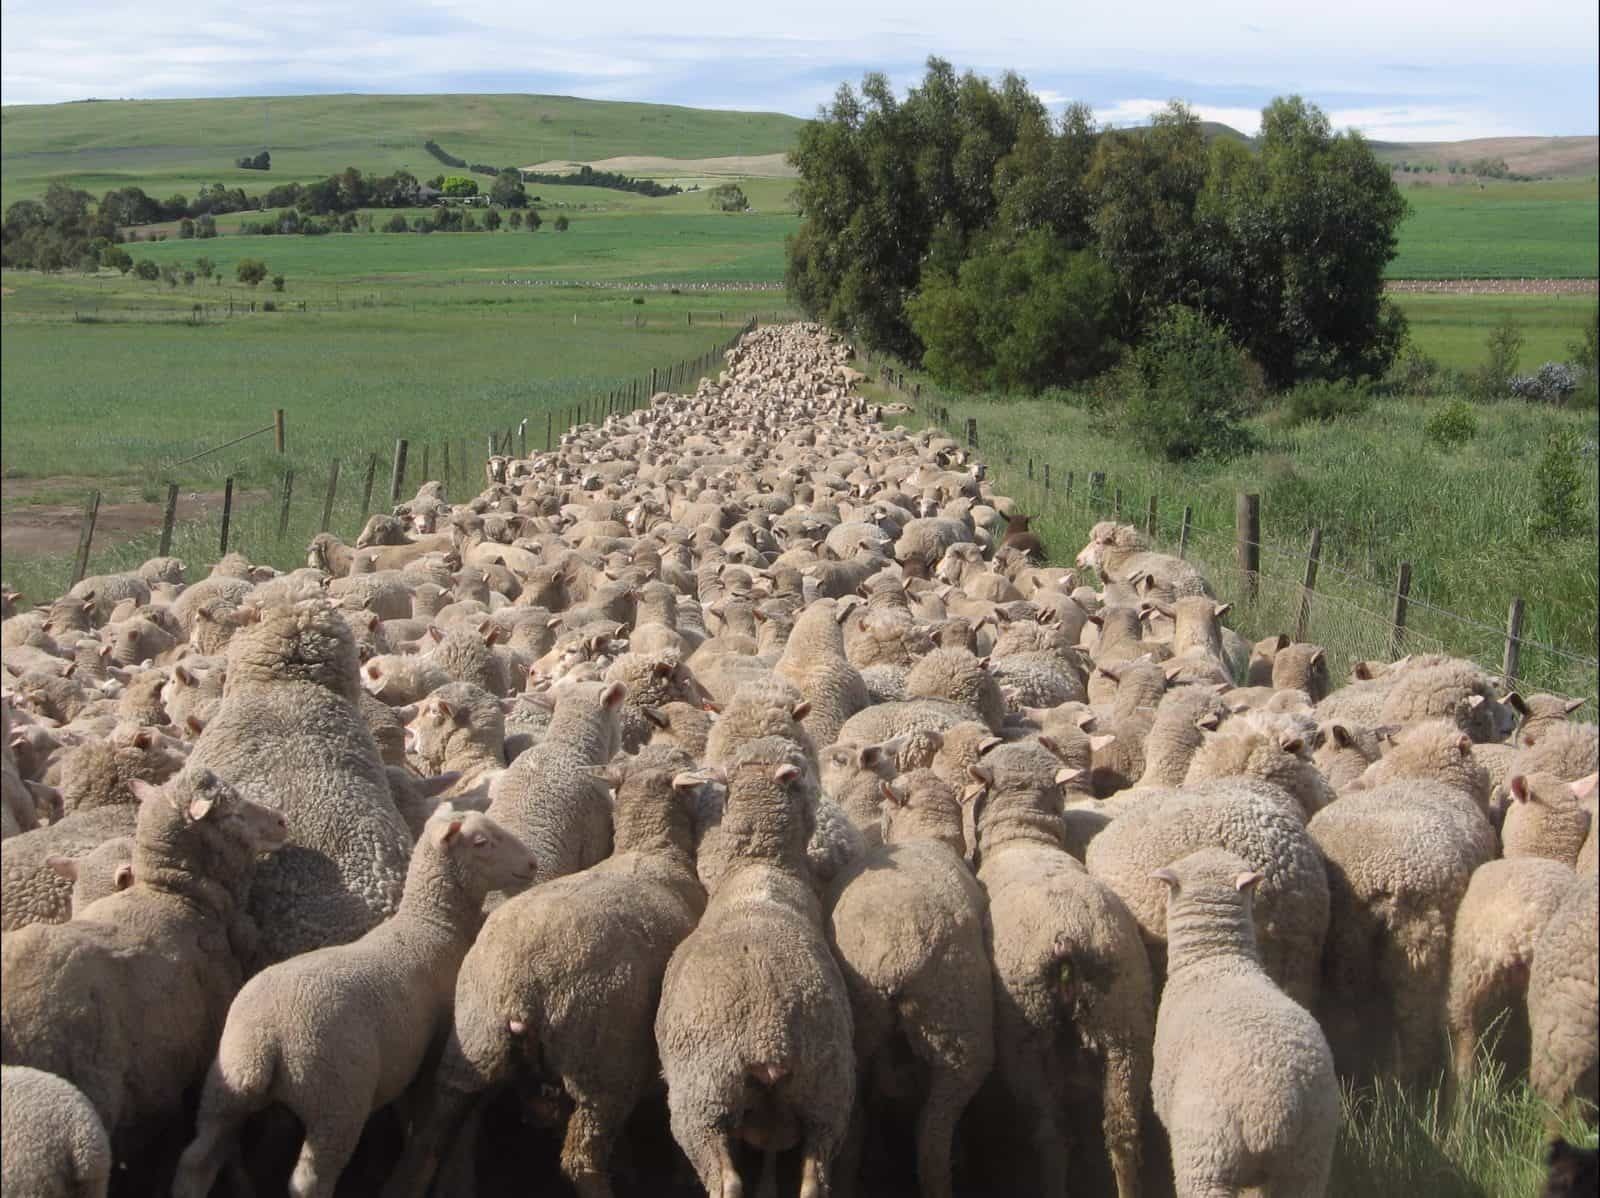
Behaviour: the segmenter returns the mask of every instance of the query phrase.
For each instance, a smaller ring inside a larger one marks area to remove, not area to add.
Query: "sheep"
[[[693,863],[697,792],[716,783],[680,750],[650,747],[603,770],[615,793],[615,855],[587,869],[517,895],[491,914],[460,968],[454,1018],[435,1086],[425,1096],[425,1110],[395,1174],[394,1194],[421,1194],[473,1096],[510,1079],[524,1062],[536,1063],[542,1079],[561,1088],[573,1103],[561,1159],[563,1173],[582,1195],[608,1195],[611,1146],[657,1072],[653,1025],[663,974],[673,951],[694,926],[706,903]]]
[[[456,973],[482,921],[481,907],[488,891],[532,880],[535,862],[521,842],[487,816],[444,809],[428,822],[413,854],[397,914],[352,943],[326,947],[271,966],[252,978],[233,1000],[201,1097],[195,1137],[181,1156],[173,1188],[174,1198],[206,1198],[236,1131],[250,1115],[274,1101],[286,1105],[304,1125],[305,1138],[289,1187],[300,1198],[331,1198],[370,1112],[395,1100],[410,1086],[442,1024],[449,1018]]]
[[[441,687],[416,706],[416,714],[407,726],[407,739],[418,762],[435,776],[450,771],[458,774],[457,781],[442,793],[448,796],[463,794],[494,783],[506,770],[504,751],[505,718],[499,700],[479,687],[463,681]]]
[[[622,682],[626,688],[626,698],[620,713],[620,751],[631,754],[651,740],[658,727],[649,715],[649,708],[660,710],[673,703],[702,704],[709,698],[687,665],[683,663],[676,652],[645,653],[631,651],[617,657],[604,674],[606,682]]]
[[[63,1078],[28,1066],[0,1066],[0,1192],[24,1198],[106,1198],[113,1164],[110,1141],[101,1119],[83,1093]]]
[[[1469,1082],[1475,1074],[1482,1038],[1504,1014],[1496,1054],[1514,1074],[1528,1065],[1526,990],[1535,944],[1541,928],[1561,902],[1575,875],[1569,866],[1539,857],[1487,861],[1474,871],[1457,912],[1451,943],[1446,1015],[1453,1053],[1450,1081],[1454,1089]]]
[[[847,719],[868,705],[869,697],[860,673],[847,659],[841,620],[849,617],[849,608],[840,609],[835,602],[820,600],[812,604],[798,617],[783,652],[773,668],[775,674],[791,683],[810,707],[802,722],[815,745],[833,744]]]
[[[911,670],[906,679],[907,700],[936,699],[963,705],[998,734],[1006,716],[1005,701],[985,659],[979,659],[965,650],[941,648],[928,653]]]
[[[987,1074],[994,1060],[994,1015],[988,959],[983,930],[984,894],[963,861],[962,810],[955,790],[929,771],[919,771],[895,783],[878,780],[883,804],[883,842],[837,879],[829,899],[828,935],[849,992],[858,1070],[856,1119],[863,1119],[867,1107],[865,1090],[876,1063],[885,1064],[897,1040],[926,1068],[928,1079],[917,1121],[917,1173],[921,1195],[931,1198],[950,1196],[950,1150],[957,1120]],[[847,1183],[853,1170],[848,1153],[840,1165]]]
[[[1297,690],[1304,693],[1313,705],[1327,697],[1331,690],[1330,676],[1325,648],[1317,645],[1305,643],[1293,643],[1280,646],[1272,659],[1270,685],[1277,690]]]
[[[1507,775],[1542,773],[1550,774],[1564,781],[1576,781],[1600,769],[1600,731],[1595,724],[1558,723],[1543,730],[1531,745],[1519,739],[1517,751],[1509,763]]]
[[[1184,1198],[1252,1191],[1314,1198],[1326,1192],[1340,1116],[1340,1097],[1332,1053],[1314,1017],[1274,985],[1261,964],[1250,899],[1264,875],[1235,854],[1212,847],[1195,852],[1154,873],[1167,888],[1168,966],[1154,1041],[1153,1107],[1169,1134],[1176,1193]]]
[[[57,1073],[84,1092],[115,1141],[124,1142],[180,1113],[183,1091],[199,1079],[210,1059],[229,1004],[244,977],[240,962],[251,929],[241,910],[256,857],[283,844],[288,828],[282,814],[252,802],[208,769],[190,766],[160,790],[136,779],[131,784],[141,803],[135,846],[135,885],[98,901],[84,919],[62,924],[34,924],[0,937],[6,985],[0,992],[0,1059]],[[150,1019],[156,1009],[182,1013],[182,1018]]]
[[[1165,972],[1165,894],[1149,873],[1204,847],[1221,847],[1242,857],[1266,876],[1255,898],[1255,925],[1265,971],[1291,998],[1310,1008],[1320,989],[1324,941],[1329,923],[1329,881],[1321,856],[1306,827],[1300,808],[1280,787],[1238,777],[1202,783],[1177,792],[1153,791],[1123,811],[1089,843],[1084,861],[1090,873],[1115,891],[1133,913],[1148,950],[1157,989]]]
[[[1551,1108],[1550,1124],[1578,1098],[1592,1105],[1599,1103],[1600,1037],[1595,1016],[1600,999],[1600,971],[1597,967],[1597,945],[1600,941],[1600,891],[1593,873],[1580,873],[1570,884],[1557,909],[1543,927],[1535,944],[1528,986],[1528,1006],[1531,1037],[1530,1082],[1535,1093]]]
[[[883,785],[895,777],[899,742],[891,742],[881,745],[860,745],[853,742],[836,742],[820,754],[820,783],[823,791],[841,810],[861,835],[864,849],[875,848],[882,843],[882,821],[881,806],[884,798]]]
[[[1335,793],[1312,762],[1304,758],[1305,745],[1298,733],[1269,735],[1247,727],[1235,732],[1231,727],[1210,737],[1195,754],[1185,778],[1186,785],[1233,777],[1246,777],[1278,786],[1295,800],[1306,820],[1335,800]]]
[[[717,715],[700,705],[676,701],[659,707],[646,707],[642,710],[652,726],[648,745],[681,748],[697,761],[704,756],[711,727]]]
[[[1106,1147],[1120,1198],[1136,1195],[1141,1150],[1139,1124],[1149,1077],[1154,1015],[1150,970],[1134,917],[1120,899],[1065,852],[1062,841],[1060,788],[1054,781],[1055,759],[1040,746],[1020,744],[997,747],[968,772],[975,785],[963,799],[973,804],[979,879],[989,899],[987,937],[993,965],[999,1076],[1024,1111],[1038,1163],[1038,1193],[1065,1194],[1066,1166],[1062,1127],[1069,1087],[1089,1081],[1099,1089]],[[1095,1075],[1091,1080],[1076,1075],[1087,1062]]]
[[[627,692],[624,683],[575,683],[561,689],[550,728],[538,752],[525,752],[497,779],[487,813],[530,847],[539,862],[536,880],[541,883],[589,867],[611,852],[611,807],[603,784],[589,771],[605,764],[617,753],[620,740],[619,713]]]
[[[346,623],[330,610],[311,604],[269,610],[240,630],[230,642],[222,703],[190,751],[190,765],[211,767],[248,798],[283,812],[289,820],[290,843],[262,865],[248,901],[261,931],[259,967],[311,949],[353,940],[397,909],[411,847],[407,828],[393,804],[381,757],[356,703],[359,691],[354,643]]]
[[[1583,805],[1595,792],[1595,777],[1568,784],[1548,774],[1518,775],[1509,778],[1508,789],[1512,801],[1505,813],[1501,834],[1503,856],[1508,858],[1534,856],[1548,858],[1575,868],[1592,828],[1593,814]]]
[[[141,729],[126,737],[85,743],[67,752],[62,763],[62,792],[70,810],[57,822],[0,842],[0,930],[9,932],[32,923],[63,923],[72,915],[72,879],[50,863],[53,857],[76,857],[111,839],[133,834],[138,820],[138,801],[133,782],[162,783],[182,769],[185,759],[154,731]]]
[[[89,906],[99,899],[128,888],[133,882],[133,839],[122,835],[106,841],[80,857],[50,857],[47,862],[51,869],[71,884],[70,904],[71,918],[81,918]]]
[[[1388,690],[1375,722],[1405,724],[1431,718],[1447,718],[1455,723],[1476,742],[1502,741],[1512,729],[1515,717],[1513,708],[1501,700],[1492,680],[1474,663],[1447,659],[1441,662],[1400,670]]]
[[[1324,721],[1312,738],[1312,761],[1322,773],[1327,782],[1336,792],[1345,789],[1381,756],[1382,741],[1390,729],[1369,729],[1357,724],[1338,721]]]
[[[361,664],[361,682],[369,692],[387,704],[401,706],[413,703],[452,681],[451,677],[432,655],[411,656],[400,654],[385,654],[370,659]]]
[[[1204,734],[1218,729],[1228,713],[1221,700],[1210,687],[1180,687],[1166,693],[1157,706],[1144,743],[1145,768],[1135,785],[1141,788],[1181,786],[1196,753],[1204,742]]]
[[[1076,565],[1094,567],[1107,582],[1133,582],[1137,579],[1148,579],[1156,590],[1164,592],[1173,599],[1183,596],[1211,594],[1209,585],[1194,567],[1181,559],[1147,550],[1143,537],[1134,526],[1101,521],[1092,528],[1089,542],[1076,558]]]
[[[856,1092],[850,1005],[843,979],[821,931],[821,913],[807,876],[805,847],[812,831],[810,809],[800,788],[801,770],[789,760],[793,743],[769,736],[746,743],[731,767],[721,833],[731,852],[731,865],[714,888],[700,924],[677,947],[666,969],[655,1025],[672,1131],[709,1195],[738,1198],[744,1190],[730,1151],[735,1138],[751,1143],[769,1156],[792,1146],[802,1149],[801,1198],[822,1198],[829,1190],[829,1170],[842,1142]]]

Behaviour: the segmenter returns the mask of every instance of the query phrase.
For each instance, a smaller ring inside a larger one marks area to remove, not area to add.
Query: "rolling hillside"
[[[783,153],[791,147],[803,122],[792,116],[533,95],[333,96],[87,102],[0,108],[0,204],[39,195],[52,178],[63,177],[93,193],[132,183],[155,195],[192,194],[201,186],[217,181],[255,191],[275,183],[323,177],[351,165],[380,174],[403,168],[425,178],[444,168],[422,146],[431,137],[457,158],[497,165],[522,165],[556,159],[585,162],[630,155],[693,159]],[[237,169],[233,160],[266,147],[273,156],[269,173]]]

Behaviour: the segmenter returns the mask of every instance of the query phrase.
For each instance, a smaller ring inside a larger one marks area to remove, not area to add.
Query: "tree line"
[[[1274,388],[1305,379],[1357,379],[1379,375],[1390,366],[1404,339],[1404,318],[1383,296],[1383,273],[1407,208],[1389,173],[1358,132],[1335,133],[1323,111],[1297,96],[1276,99],[1264,109],[1260,135],[1249,145],[1227,138],[1207,139],[1198,116],[1175,101],[1145,128],[1118,130],[1097,127],[1090,107],[1072,103],[1056,118],[1018,75],[1006,72],[996,83],[931,57],[923,81],[899,99],[881,74],[868,74],[858,91],[846,84],[803,130],[791,160],[798,169],[802,224],[787,244],[787,283],[807,312],[954,385],[1034,390],[1087,378],[1124,359],[1160,325],[1170,346],[1196,337],[1195,327],[1172,309],[1190,310],[1234,342]]]

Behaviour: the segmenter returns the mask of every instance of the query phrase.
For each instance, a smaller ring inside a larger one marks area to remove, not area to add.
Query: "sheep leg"
[[[352,1108],[329,1117],[325,1117],[307,1125],[304,1144],[289,1183],[290,1198],[333,1198],[338,1179],[358,1145],[364,1121],[364,1114],[355,1114]]]
[[[230,1155],[237,1150],[237,1133],[247,1119],[265,1105],[268,1095],[263,1091],[240,1092],[224,1077],[220,1060],[214,1060],[208,1072],[197,1117],[197,1134],[179,1158],[172,1189],[173,1198],[205,1198]]]
[[[829,1180],[829,1154],[826,1146],[812,1137],[805,1142],[799,1198],[829,1198],[831,1191]]]
[[[561,1170],[582,1198],[613,1198],[608,1165],[615,1139],[633,1105],[631,1090],[624,1096],[586,1090],[572,1077],[563,1078],[565,1090],[576,1104],[569,1118],[561,1155]]]
[[[460,1142],[470,1144],[477,1142],[475,1136],[462,1133],[462,1125],[477,1096],[441,1084],[437,1089],[421,1096],[418,1115],[401,1157],[383,1191],[383,1198],[422,1198],[439,1167],[442,1145]],[[467,1132],[476,1131],[474,1122]]]
[[[1109,1047],[1104,1055],[1103,1112],[1103,1132],[1115,1179],[1118,1198],[1138,1198],[1141,1155],[1140,1116],[1149,1082],[1149,1065],[1141,1070],[1137,1054],[1118,1047]]]

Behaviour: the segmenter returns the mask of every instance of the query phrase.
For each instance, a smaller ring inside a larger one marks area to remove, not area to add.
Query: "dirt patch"
[[[1402,293],[1465,294],[1535,294],[1544,295],[1565,294],[1594,295],[1600,283],[1592,279],[1452,279],[1448,280],[1387,280],[1386,291]]]
[[[126,542],[161,527],[164,516],[164,502],[121,501],[101,480],[56,477],[40,479],[6,480],[0,486],[0,495],[7,501],[22,500],[34,495],[53,495],[77,489],[85,495],[99,485],[103,495],[96,519],[93,546],[98,549]],[[8,505],[0,517],[0,548],[8,557],[69,555],[77,549],[84,509],[81,503],[48,503]],[[180,491],[176,514],[179,521],[220,520],[223,491]],[[267,494],[237,491],[234,496],[235,511]]]
[[[798,170],[788,163],[785,153],[763,155],[728,156],[698,159],[680,159],[644,156],[624,156],[592,161],[586,164],[597,170],[636,175],[716,176],[798,178]],[[573,173],[585,163],[564,161],[551,161],[523,167],[523,170],[545,173]]]

